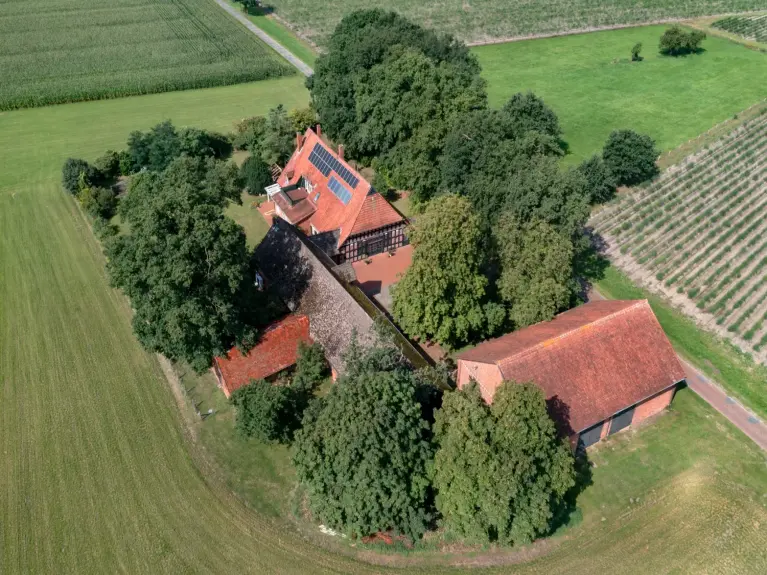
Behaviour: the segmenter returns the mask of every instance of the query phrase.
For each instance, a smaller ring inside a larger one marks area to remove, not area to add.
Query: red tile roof
[[[223,391],[228,397],[237,389],[246,385],[252,380],[267,378],[295,364],[297,359],[297,349],[300,341],[311,342],[309,331],[309,318],[303,315],[289,315],[266,328],[256,345],[244,357],[237,348],[232,348],[225,358],[218,357],[214,358],[215,367],[221,376]]]
[[[684,371],[671,345],[646,300],[635,301],[598,301],[585,304],[555,317],[552,321],[540,323],[482,344],[458,355],[459,362],[463,360],[497,365],[505,381],[534,382],[543,389],[548,399],[555,397],[567,407],[569,424],[573,431],[582,431],[684,379]],[[492,399],[494,387],[487,391]]]
[[[308,129],[302,138],[302,145],[294,153],[286,165],[277,183],[283,187],[298,184],[302,177],[309,181],[313,187],[308,199],[316,209],[308,222],[319,232],[340,230],[338,246],[342,245],[351,235],[368,231],[387,225],[397,223],[405,219],[379,194],[371,190],[370,184],[319,137],[312,129]],[[309,157],[316,144],[320,144],[360,181],[353,191],[337,174],[336,179],[343,184],[351,194],[351,199],[345,206],[326,185],[335,172],[325,176],[309,161]]]

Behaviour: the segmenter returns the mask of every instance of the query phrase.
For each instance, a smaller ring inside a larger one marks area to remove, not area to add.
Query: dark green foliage
[[[431,517],[428,508],[429,482],[427,470],[433,452],[428,440],[430,425],[423,419],[416,383],[412,372],[399,368],[381,370],[378,360],[361,358],[357,365],[348,370],[332,388],[327,396],[312,403],[305,415],[301,429],[296,433],[294,459],[299,480],[307,490],[310,507],[317,521],[357,537],[391,529],[416,539],[423,534]]]
[[[593,204],[599,204],[607,202],[614,197],[616,190],[616,185],[613,176],[607,168],[601,156],[595,155],[580,164],[577,169],[583,175],[587,182],[588,186],[590,201]]]
[[[84,210],[94,218],[109,220],[114,214],[117,207],[117,198],[115,194],[111,189],[100,187],[86,186],[79,192],[78,196]]]
[[[378,157],[386,168],[391,186],[412,190],[414,201],[426,201],[439,187],[438,159],[448,126],[457,114],[486,106],[485,82],[480,78],[478,63],[465,46],[454,39],[422,28],[391,12],[376,9],[354,12],[343,19],[330,39],[328,52],[317,59],[314,76],[308,81],[314,106],[328,135],[346,146],[350,156],[369,160]]]
[[[603,149],[603,157],[605,165],[615,180],[616,185],[629,186],[636,185],[652,178],[659,173],[656,163],[659,153],[655,146],[654,141],[647,135],[641,135],[631,130],[618,130],[611,133]]]
[[[541,222],[533,222],[522,225],[512,214],[505,214],[493,230],[501,273],[497,283],[500,296],[507,305],[509,318],[517,330],[538,322],[552,319],[557,312],[566,309],[577,287],[573,271],[573,246],[570,238],[561,234],[548,224]]]
[[[314,391],[328,375],[328,365],[321,345],[316,343],[312,344],[307,344],[299,341],[296,368],[292,377],[292,381],[291,385],[294,389],[308,393],[313,393]]]
[[[497,389],[492,406],[486,405],[475,383],[444,396],[442,408],[436,414],[435,435],[438,445],[433,468],[433,476],[437,508],[442,515],[442,522],[447,529],[476,542],[498,542],[508,544],[525,544],[548,532],[553,520],[553,511],[559,507],[565,495],[576,483],[572,453],[566,442],[557,438],[555,426],[548,414],[543,394],[536,385],[506,382]]]
[[[255,154],[259,149],[260,144],[264,137],[267,122],[266,117],[259,116],[243,119],[235,125],[235,131],[232,137],[232,144],[235,150],[250,150]]]
[[[284,165],[290,157],[295,149],[296,137],[296,131],[293,126],[293,123],[289,117],[287,112],[281,104],[270,110],[265,124],[263,138],[259,146],[262,159],[269,165],[275,164]]]
[[[229,201],[239,201],[240,189],[236,167],[209,159],[182,157],[177,159],[161,174],[150,172],[134,177],[127,195],[120,203],[120,214],[132,231],[129,235],[119,236],[107,243],[108,269],[112,282],[129,296],[134,309],[133,326],[139,341],[149,350],[163,353],[172,360],[183,359],[199,371],[207,369],[213,356],[222,354],[234,344],[253,342],[253,333],[243,315],[244,288],[250,286],[249,256],[243,230],[222,212]]]
[[[251,381],[251,383],[234,391],[230,400],[236,409],[236,420],[235,425],[238,432],[246,437],[254,437],[265,442],[278,442],[285,443],[291,440],[293,432],[299,427],[301,414],[295,409],[294,392],[284,382],[272,383],[263,380]]]
[[[393,291],[393,314],[399,326],[410,336],[423,341],[432,340],[446,346],[454,346],[465,342],[472,338],[488,335],[488,318],[485,313],[487,279],[480,271],[484,263],[481,246],[482,236],[479,221],[467,199],[449,194],[438,198],[428,204],[424,213],[419,216],[408,235],[414,248],[412,265]],[[498,324],[497,308],[490,308],[493,326]]]
[[[184,128],[178,131],[169,120],[155,126],[145,133],[137,131],[131,133],[128,142],[128,152],[131,158],[131,169],[133,173],[145,168],[151,171],[161,172],[176,158],[183,154],[198,158],[209,157],[221,159],[229,156],[232,150],[232,146],[227,137],[222,135],[194,128]]]
[[[121,150],[118,155],[119,161],[119,175],[126,176],[131,174],[133,169],[133,163],[132,156],[128,150]]]
[[[552,109],[545,105],[543,100],[531,92],[515,94],[503,107],[503,112],[519,137],[526,131],[533,131],[556,138],[560,137],[562,132],[556,115]]]
[[[273,180],[269,166],[262,160],[260,156],[250,156],[243,163],[240,168],[240,177],[249,194],[256,195],[264,194],[264,188],[272,184]]]
[[[112,150],[108,150],[94,162],[94,167],[99,173],[104,182],[110,182],[116,179],[120,174],[120,155],[116,152]]]
[[[662,54],[676,56],[693,53],[697,53],[701,50],[700,45],[707,35],[703,32],[698,30],[691,30],[687,32],[678,25],[674,25],[666,30],[661,37],[659,44],[659,50]]]
[[[95,168],[86,161],[81,159],[70,158],[65,161],[62,170],[62,185],[67,192],[73,195],[79,194],[80,188],[80,182],[83,177],[86,184],[91,185],[99,180],[98,173]]]
[[[632,47],[631,52],[631,61],[642,61],[643,59],[641,55],[640,54],[642,47],[642,43],[637,43]]]

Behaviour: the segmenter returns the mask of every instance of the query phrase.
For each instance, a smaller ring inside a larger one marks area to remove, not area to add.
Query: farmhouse
[[[382,252],[395,250],[407,243],[405,233],[406,219],[383,198],[360,174],[344,161],[343,146],[336,153],[321,139],[319,125],[316,132],[310,128],[304,134],[296,134],[296,149],[275,183],[266,188],[267,196],[274,202],[276,214],[312,236],[317,245],[322,245],[326,253],[337,263],[362,259]]]
[[[677,386],[685,379],[683,368],[646,300],[633,301],[598,301],[586,304],[556,316],[552,321],[543,322],[483,343],[457,356],[457,384],[461,388],[473,380],[477,382],[486,401],[491,403],[496,389],[503,381],[534,382],[544,391],[553,418],[572,442],[587,446],[661,411],[670,404]]]

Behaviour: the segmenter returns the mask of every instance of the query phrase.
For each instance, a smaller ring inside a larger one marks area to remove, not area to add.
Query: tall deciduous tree
[[[501,272],[498,282],[498,292],[509,308],[507,314],[517,329],[542,321],[552,319],[556,313],[566,308],[570,302],[576,288],[573,270],[573,246],[570,239],[558,232],[550,225],[543,222],[533,222],[523,225],[512,214],[505,214],[499,221],[494,230]]]
[[[147,173],[135,177],[127,196],[120,204],[119,212],[131,228],[131,234],[116,237],[107,243],[108,269],[112,282],[129,296],[134,311],[133,326],[138,339],[149,350],[163,353],[170,358],[187,360],[198,372],[208,367],[213,356],[223,354],[232,344],[252,342],[253,334],[244,320],[239,301],[244,286],[249,284],[249,258],[243,229],[222,213],[229,201],[239,201],[240,188],[235,167],[211,160],[183,157],[174,161],[163,174]]]
[[[269,111],[264,129],[264,133],[260,145],[260,151],[262,159],[268,164],[275,164],[284,165],[293,153],[295,146],[295,139],[296,131],[290,118],[284,107],[281,104]]]
[[[436,414],[435,435],[438,446],[434,459],[433,476],[437,507],[447,528],[471,540],[519,544],[527,543],[548,531],[554,510],[575,482],[573,456],[567,443],[557,437],[555,426],[547,413],[543,394],[536,385],[505,382],[496,391],[492,407],[485,404],[475,383],[444,396],[442,408]]]
[[[533,131],[556,138],[560,137],[562,133],[558,118],[552,109],[547,106],[542,99],[531,92],[515,94],[503,107],[503,113],[519,136],[528,131]]]
[[[592,204],[600,204],[608,201],[614,197],[616,190],[616,185],[615,180],[600,155],[595,155],[583,161],[577,168],[587,181],[590,200]]]
[[[413,374],[403,369],[381,370],[376,368],[376,362],[363,361],[340,378],[327,396],[312,403],[305,415],[302,428],[296,434],[294,460],[299,480],[307,490],[311,509],[318,520],[329,527],[359,536],[392,529],[416,539],[424,532],[430,518],[428,507],[429,482],[427,469],[433,454],[429,441],[429,426],[422,416]]]
[[[659,153],[651,136],[639,134],[631,130],[616,130],[611,133],[603,149],[603,157],[606,167],[615,179],[617,185],[632,186],[653,178],[659,171],[656,163]]]
[[[400,327],[409,335],[423,340],[431,339],[448,346],[464,342],[473,336],[480,336],[487,333],[487,318],[484,306],[487,279],[481,272],[483,261],[481,245],[482,235],[477,216],[473,212],[467,199],[449,194],[431,201],[408,234],[413,247],[413,263],[393,291],[393,313]]]

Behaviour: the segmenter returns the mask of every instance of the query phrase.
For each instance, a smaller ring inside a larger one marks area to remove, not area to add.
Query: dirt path
[[[763,450],[767,452],[767,426],[749,410],[727,394],[721,387],[682,357],[678,357],[685,371],[687,385],[691,389],[725,417],[734,425],[748,436]],[[607,299],[592,286],[589,296],[589,300],[602,300]]]
[[[285,59],[307,77],[313,75],[313,69],[297,57],[285,47],[259,28],[243,14],[223,0],[215,0],[216,3],[233,17],[243,24],[246,28],[256,35]]]

